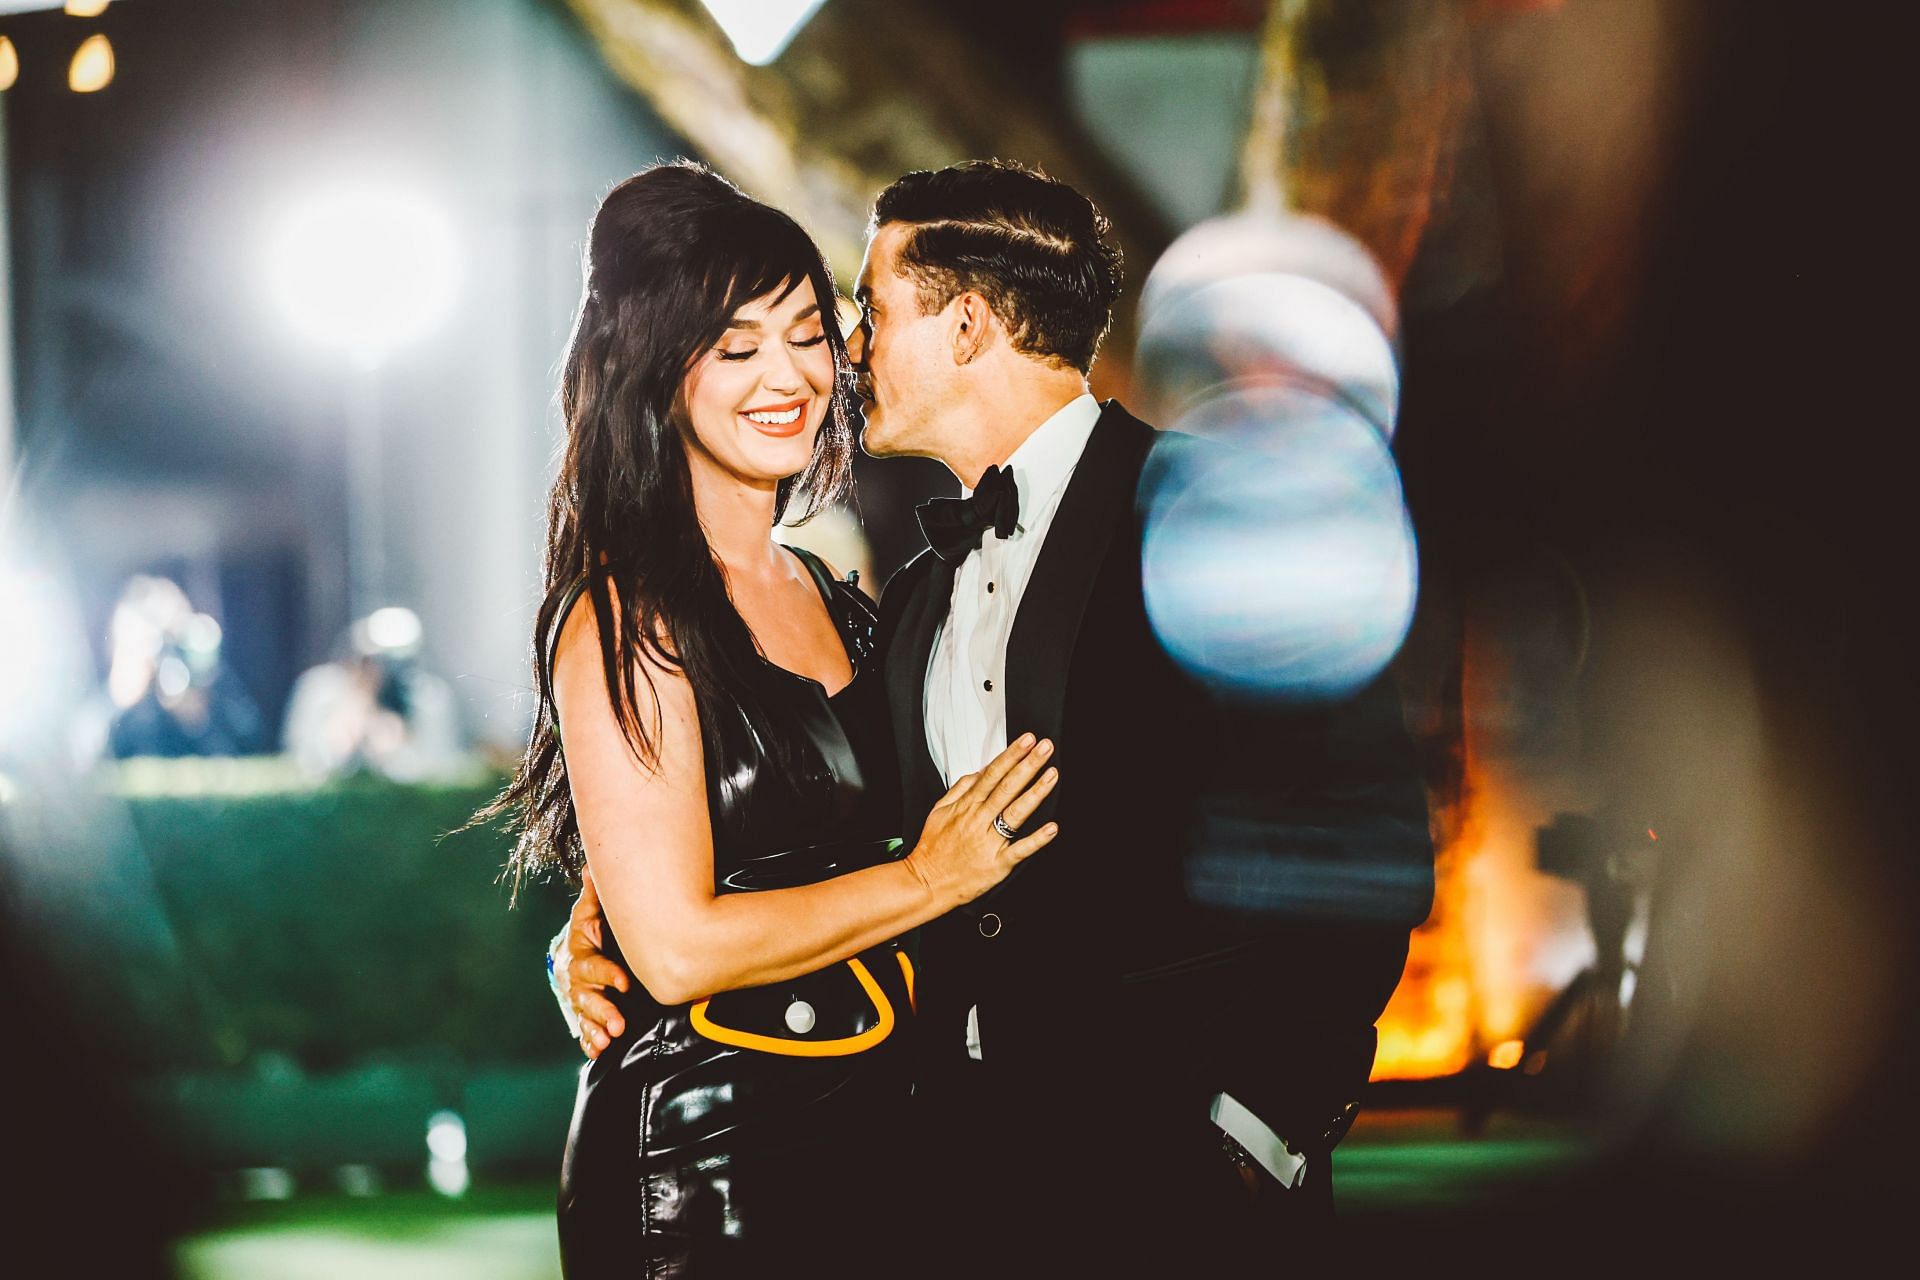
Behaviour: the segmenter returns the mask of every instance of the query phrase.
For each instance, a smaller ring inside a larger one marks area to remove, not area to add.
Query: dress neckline
[[[775,663],[765,655],[756,636],[752,638],[750,626],[748,631],[753,643],[755,656],[769,669],[816,688],[831,702],[849,691],[862,674],[862,664],[848,641],[848,637],[834,606],[829,578],[811,555],[793,546],[782,544],[784,548],[798,560],[814,584],[847,659],[851,675],[841,687],[829,692],[823,682]]]

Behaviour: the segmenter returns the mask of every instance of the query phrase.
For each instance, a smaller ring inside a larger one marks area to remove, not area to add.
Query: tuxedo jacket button
[[[997,913],[987,912],[980,917],[977,925],[980,935],[984,938],[991,938],[997,936],[1003,928],[1003,921]]]

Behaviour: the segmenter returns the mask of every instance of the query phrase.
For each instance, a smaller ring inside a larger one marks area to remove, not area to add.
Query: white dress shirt
[[[1044,421],[1007,460],[1018,491],[1019,519],[1012,536],[1002,539],[991,528],[984,533],[979,550],[967,556],[955,573],[949,609],[932,646],[924,689],[923,708],[929,751],[946,785],[982,768],[1009,745],[1005,698],[1005,667],[1008,642],[1018,609],[1054,515],[1102,410],[1091,394],[1082,394]]]
[[[1010,739],[1005,700],[1005,663],[1013,623],[1056,511],[1101,414],[1101,404],[1090,394],[1081,394],[1042,423],[1007,460],[1018,491],[1019,517],[1014,533],[1003,540],[991,529],[984,532],[980,548],[967,556],[955,573],[949,608],[932,647],[922,695],[929,754],[946,785],[980,769],[1006,748]],[[1212,1100],[1212,1119],[1285,1186],[1293,1186],[1303,1163],[1266,1125],[1224,1092]],[[977,1006],[969,1010],[965,1044],[969,1058],[983,1059]]]

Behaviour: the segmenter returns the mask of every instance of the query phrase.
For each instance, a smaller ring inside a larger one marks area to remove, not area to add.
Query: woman
[[[559,1214],[563,1260],[570,1277],[887,1271],[889,1235],[900,1228],[911,1172],[896,1147],[907,1086],[901,1021],[911,1016],[912,968],[899,936],[987,890],[1057,832],[1051,824],[1013,844],[995,830],[996,817],[1017,828],[1054,786],[1048,746],[1024,739],[944,797],[918,847],[898,857],[899,797],[868,599],[813,557],[775,544],[770,531],[790,505],[807,517],[844,488],[851,466],[851,374],[822,255],[796,223],[696,165],[662,165],[626,181],[605,199],[590,230],[585,293],[562,376],[568,444],[550,499],[545,598],[537,618],[539,709],[530,752],[499,803],[522,817],[513,874],[590,872],[613,935],[605,949],[639,979],[622,1006],[623,1032],[584,1070],[563,1167]]]

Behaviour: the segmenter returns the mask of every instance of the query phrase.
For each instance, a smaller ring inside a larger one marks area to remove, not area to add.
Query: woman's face
[[[769,487],[804,470],[811,459],[816,435],[830,407],[835,384],[835,367],[823,324],[832,318],[823,316],[811,281],[804,280],[783,297],[764,295],[740,307],[719,341],[695,360],[682,387],[690,459],[696,467],[711,466],[754,487]]]

